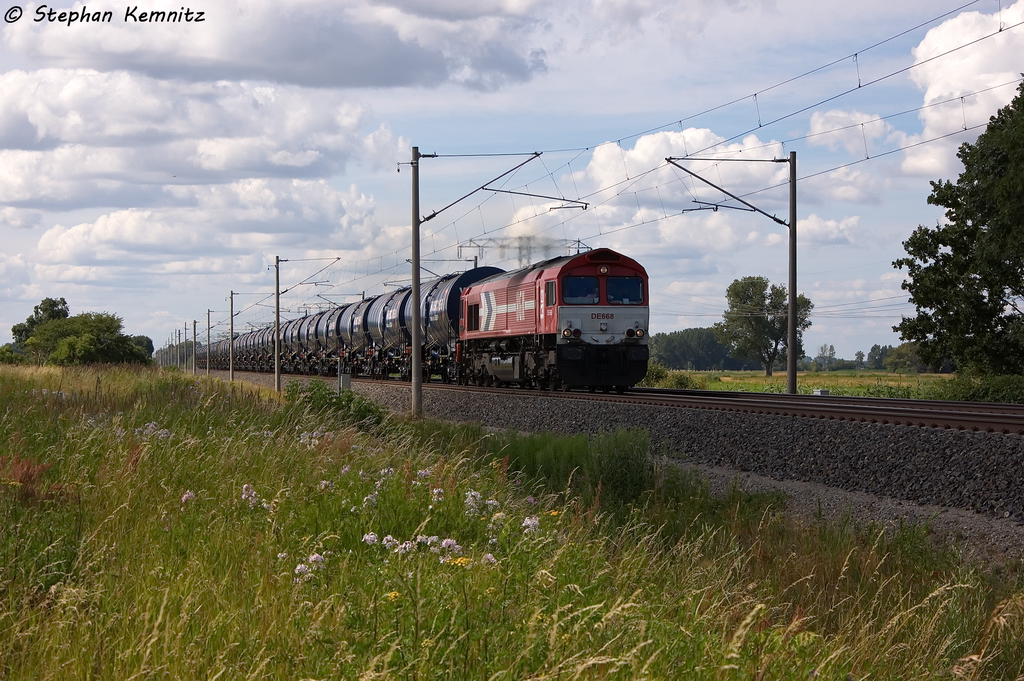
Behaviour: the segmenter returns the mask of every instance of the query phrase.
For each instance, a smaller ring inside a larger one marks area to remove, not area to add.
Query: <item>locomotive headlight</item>
[[[568,338],[572,336],[572,330],[569,328],[565,328],[562,333],[563,337]]]
[[[610,271],[607,265],[603,265],[599,268],[599,272],[602,274],[606,274]]]
[[[636,337],[641,338],[643,337],[645,333],[643,329],[637,329],[636,332]]]
[[[577,328],[572,331],[572,334],[574,338],[580,338],[582,334],[581,330]]]
[[[636,330],[635,330],[631,328],[626,330],[625,335],[630,338],[634,338],[637,334]]]

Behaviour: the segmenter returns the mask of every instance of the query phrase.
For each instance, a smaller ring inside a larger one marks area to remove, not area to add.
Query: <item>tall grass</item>
[[[0,677],[7,679],[254,678],[586,678],[805,679],[1012,678],[1022,673],[1021,594],[1012,578],[978,570],[934,545],[925,528],[863,528],[820,521],[803,526],[786,517],[782,496],[713,495],[701,479],[646,457],[646,434],[626,431],[590,439],[488,432],[477,426],[395,420],[351,397],[339,401],[312,389],[283,401],[272,393],[149,370],[66,370],[6,368],[0,370],[0,444],[0,642]]]

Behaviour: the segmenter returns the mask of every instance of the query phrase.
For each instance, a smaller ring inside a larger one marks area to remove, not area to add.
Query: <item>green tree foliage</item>
[[[962,144],[957,154],[965,167],[955,184],[948,181],[933,182],[928,202],[945,208],[946,223],[931,227],[919,226],[903,244],[908,256],[894,261],[894,267],[907,269],[908,279],[903,285],[917,309],[917,316],[906,318],[895,328],[904,340],[917,342],[921,358],[930,364],[939,365],[944,358],[952,359],[958,367],[994,374],[1024,374],[1024,315],[1021,308],[1024,292],[1024,83],[1011,103],[999,110],[974,144]]]
[[[143,350],[147,357],[152,357],[155,347],[152,339],[144,335],[138,335],[134,336],[131,336],[131,341],[141,349]]]
[[[749,276],[734,281],[727,289],[728,308],[723,315],[724,319],[713,327],[720,342],[729,347],[732,356],[760,362],[765,369],[766,376],[771,376],[776,362],[787,360],[788,318],[788,296],[785,286],[771,285],[767,277]],[[814,304],[800,293],[797,297],[797,358],[802,357],[802,332],[811,325],[810,314]]]
[[[668,368],[680,370],[722,370],[728,368],[743,368],[729,366],[729,348],[719,342],[713,328],[692,328],[668,333],[653,334],[649,339],[651,358]]]
[[[867,368],[872,369],[879,370],[886,369],[885,360],[888,354],[893,348],[891,345],[883,345],[876,344],[871,347],[867,356]]]
[[[62,296],[60,299],[45,298],[35,307],[33,313],[25,322],[13,325],[11,330],[15,345],[23,346],[39,325],[52,320],[68,318],[70,314],[68,304]]]
[[[121,333],[123,324],[118,316],[108,313],[95,313],[89,312],[65,318],[52,319],[38,325],[32,335],[26,342],[26,346],[38,361],[49,361],[62,365],[96,363],[147,363],[150,357],[132,338]]]
[[[917,344],[908,342],[891,349],[887,354],[884,360],[885,367],[888,371],[896,373],[909,373],[914,374],[924,372],[928,370],[928,364],[923,362],[919,354]]]

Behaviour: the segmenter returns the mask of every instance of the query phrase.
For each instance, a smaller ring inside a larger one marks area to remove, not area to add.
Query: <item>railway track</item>
[[[586,399],[605,402],[775,415],[968,431],[1024,435],[1024,405],[859,397],[775,394],[717,391],[635,388],[624,394],[579,391],[557,392],[530,390],[513,390],[516,396],[527,397],[531,396],[558,399]],[[426,390],[449,390],[485,394],[509,394],[511,389],[425,383]],[[399,382],[355,378],[356,382],[400,386]],[[248,381],[266,375],[236,371],[236,376]],[[306,379],[314,377],[287,375],[285,380]]]

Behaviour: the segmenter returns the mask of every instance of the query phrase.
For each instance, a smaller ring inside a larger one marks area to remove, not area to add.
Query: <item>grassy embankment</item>
[[[1024,403],[1024,376],[987,376],[940,374],[902,374],[862,369],[827,372],[799,372],[797,380],[799,394],[812,394],[815,389],[828,389],[832,395],[920,399],[978,401]],[[784,371],[768,378],[760,371],[744,371],[704,372],[671,370],[652,362],[648,375],[640,385],[650,387],[777,393],[786,393],[787,378]]]
[[[648,461],[646,434],[624,431],[595,438],[488,434],[480,427],[394,420],[358,398],[334,399],[326,388],[287,402],[270,393],[163,372],[5,368],[0,371],[0,458],[0,677],[7,679],[248,678],[547,678],[828,679],[1013,678],[1022,673],[1024,595],[1012,575],[966,566],[952,551],[934,550],[924,527],[886,530],[817,523],[799,525],[785,517],[783,498],[738,494],[714,499],[700,480]]]

